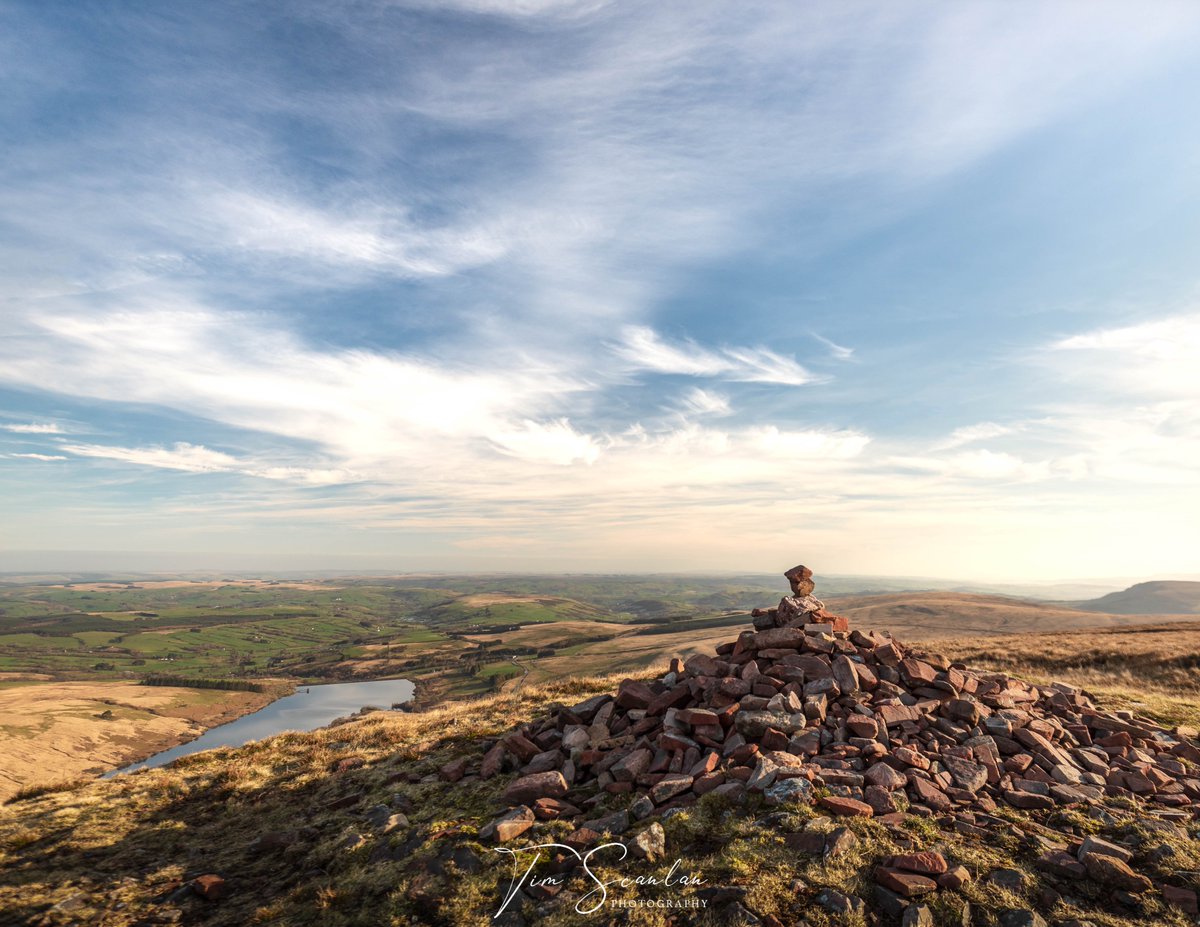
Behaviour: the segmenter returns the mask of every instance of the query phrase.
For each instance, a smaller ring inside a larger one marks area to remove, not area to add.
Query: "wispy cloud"
[[[727,416],[733,413],[728,396],[711,390],[695,387],[688,391],[680,401],[680,407],[686,414],[704,416]]]
[[[571,395],[584,391],[584,382],[532,358],[491,356],[503,372],[480,371],[469,356],[458,363],[387,352],[359,350],[323,351],[306,346],[291,334],[248,316],[230,316],[188,304],[173,308],[125,309],[109,313],[39,314],[13,320],[12,336],[0,350],[0,380],[24,386],[54,381],[57,391],[115,402],[138,402],[171,408],[232,426],[303,442],[341,461],[336,473],[366,469],[377,476],[410,474],[413,467],[442,469],[479,453],[469,448],[491,447],[509,457],[554,462],[592,459],[594,439],[579,433],[561,414]],[[71,445],[74,452],[192,471],[250,469],[264,476],[275,472],[264,466],[243,467],[222,453],[184,443],[165,449],[108,450],[94,445]]]
[[[316,261],[344,270],[360,268],[420,278],[444,276],[498,260],[511,244],[499,229],[463,227],[437,228],[417,223],[401,208],[367,204],[348,204],[339,208],[325,207],[255,192],[217,189],[200,193],[197,208],[203,222],[211,222],[216,240],[225,240],[233,250],[295,261]]]
[[[632,370],[700,377],[722,378],[733,381],[769,383],[792,386],[798,386],[821,381],[819,377],[802,367],[794,358],[786,357],[764,347],[729,347],[711,351],[687,340],[673,344],[664,341],[653,329],[643,326],[628,326],[623,333],[623,341],[613,346],[615,353],[626,361]]]
[[[0,430],[21,434],[44,435],[57,435],[63,433],[63,429],[59,425],[52,423],[30,423],[26,424],[0,424]]]
[[[957,448],[967,444],[1011,434],[1019,429],[1015,426],[989,422],[983,422],[973,425],[956,428],[949,435],[932,446],[930,450],[941,451]]]
[[[1127,326],[1101,329],[1064,338],[1051,345],[1051,351],[1076,358],[1068,365],[1057,365],[1073,378],[1085,377],[1098,386],[1104,383],[1129,395],[1135,395],[1147,398],[1200,397],[1200,312],[1150,320]]]
[[[1045,480],[1070,471],[1070,467],[1061,467],[1053,461],[1029,461],[1015,454],[984,449],[980,449],[941,457],[894,457],[891,463],[900,467],[926,471],[955,479],[978,481],[1030,482]]]
[[[1196,461],[1200,459],[1200,370],[1195,359],[1200,356],[1200,314],[1188,313],[1144,320],[1133,325],[1099,328],[1056,340],[1032,357],[1033,363],[1050,372],[1059,386],[1055,393],[1043,399],[1041,430],[1072,450],[1078,462],[1096,479],[1123,486],[1194,487]],[[1194,495],[1171,496],[1184,510]]]
[[[7,455],[8,457],[31,459],[41,461],[63,461],[69,458],[59,455],[49,455],[38,453],[28,452],[30,453],[14,453]]]
[[[829,349],[831,356],[838,360],[848,360],[852,358],[854,354],[854,349],[840,345],[829,339],[815,332],[809,332],[812,337]]]
[[[504,453],[529,462],[545,462],[564,466],[578,462],[593,463],[599,455],[600,450],[594,437],[577,432],[567,419],[563,418],[543,423],[526,420],[512,431],[492,433],[489,437],[492,443]]]
[[[62,451],[81,457],[106,459],[139,466],[195,473],[231,473],[318,486],[346,482],[354,478],[351,474],[339,470],[257,464],[223,452],[185,442],[178,442],[170,447],[128,447],[88,444],[61,444]],[[68,459],[64,457],[47,458],[40,455],[18,455],[61,460]]]

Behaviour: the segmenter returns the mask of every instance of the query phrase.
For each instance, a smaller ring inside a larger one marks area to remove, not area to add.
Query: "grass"
[[[511,874],[511,864],[476,835],[502,805],[498,797],[509,777],[447,785],[435,776],[439,766],[459,756],[479,757],[485,741],[548,708],[614,689],[620,677],[594,677],[530,686],[420,713],[378,713],[324,730],[283,735],[236,750],[227,749],[188,756],[170,766],[61,791],[25,796],[0,817],[0,908],[34,921],[50,906],[83,892],[101,924],[117,927],[180,915],[185,922],[210,925],[285,924],[290,927],[417,924],[490,925]],[[1018,832],[984,839],[943,831],[931,820],[914,818],[903,828],[888,828],[873,820],[829,821],[806,805],[776,817],[754,801],[745,808],[709,795],[696,806],[666,820],[667,861],[605,870],[607,876],[664,873],[673,859],[706,885],[679,889],[613,885],[614,898],[692,898],[700,888],[741,887],[748,908],[790,924],[806,920],[814,927],[865,923],[835,919],[813,901],[822,887],[870,897],[870,870],[886,855],[908,849],[936,849],[977,876],[962,892],[941,892],[931,902],[939,924],[960,923],[965,904],[986,924],[1004,907],[1030,905],[1051,882],[1032,865],[1042,847],[1033,837],[1046,823],[1070,834],[1096,833],[1137,846],[1138,867],[1158,878],[1200,869],[1197,829],[1154,828],[1135,812],[1112,806],[1109,821],[1058,811],[1053,819],[1005,809]],[[1089,883],[1074,883],[1070,902],[1042,911],[1056,918],[1082,917],[1101,927],[1152,923],[1182,927],[1186,919],[1149,896],[1142,919],[1104,908]],[[669,911],[661,908],[604,909],[602,915],[577,915],[568,903],[545,909],[526,901],[524,920],[556,927],[610,922],[609,915],[632,927],[667,927]],[[826,831],[844,824],[860,838],[846,854],[828,859],[804,856],[786,847],[786,834],[805,828]],[[169,901],[175,885],[202,872],[219,872],[229,879],[231,895],[215,904],[188,897]],[[377,803],[406,807],[411,826],[388,837],[371,835],[364,812]],[[1015,897],[981,880],[994,868],[1017,868],[1026,875],[1028,890]],[[726,906],[713,905],[675,923],[714,925],[737,922]],[[269,831],[292,832],[286,848],[253,851],[252,840]],[[571,825],[551,821],[526,837],[561,840]],[[362,763],[346,772],[330,773],[333,765],[348,758]],[[347,834],[365,836],[362,847],[347,849]],[[357,795],[350,807],[330,809],[331,801]],[[612,797],[597,809],[622,807],[629,800]],[[587,890],[578,880],[565,891]]]
[[[522,675],[523,672],[521,668],[511,663],[504,662],[490,664],[480,667],[477,675],[482,678],[502,677],[506,677]]]
[[[78,791],[94,781],[89,778],[73,778],[55,782],[23,787],[5,800],[4,804],[11,805],[47,795]]]

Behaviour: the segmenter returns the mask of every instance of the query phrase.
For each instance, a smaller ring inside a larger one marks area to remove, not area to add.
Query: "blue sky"
[[[1200,114],[1200,12],[1193,3],[1155,3],[1153,17],[1127,3],[960,4],[630,3],[591,0],[360,1],[284,4],[0,4],[0,554],[89,550],[224,555],[231,565],[349,563],[398,569],[773,570],[799,558],[826,572],[918,574],[996,580],[1194,574],[1200,519],[1200,306]]]

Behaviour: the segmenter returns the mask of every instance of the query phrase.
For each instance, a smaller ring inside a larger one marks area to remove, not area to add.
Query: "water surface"
[[[384,708],[410,700],[414,692],[413,683],[407,680],[376,680],[363,682],[305,686],[255,712],[207,731],[195,740],[169,749],[110,773],[106,777],[143,768],[163,766],[185,755],[220,747],[238,746],[286,731],[312,731],[369,705]]]

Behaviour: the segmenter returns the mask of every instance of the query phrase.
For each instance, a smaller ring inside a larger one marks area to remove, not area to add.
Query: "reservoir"
[[[304,732],[317,729],[368,706],[384,708],[410,700],[414,692],[413,683],[407,680],[376,680],[363,682],[302,686],[294,693],[273,702],[258,711],[207,731],[194,740],[161,752],[146,759],[106,774],[106,778],[118,774],[167,764],[185,755],[221,747],[235,747],[287,731]]]

